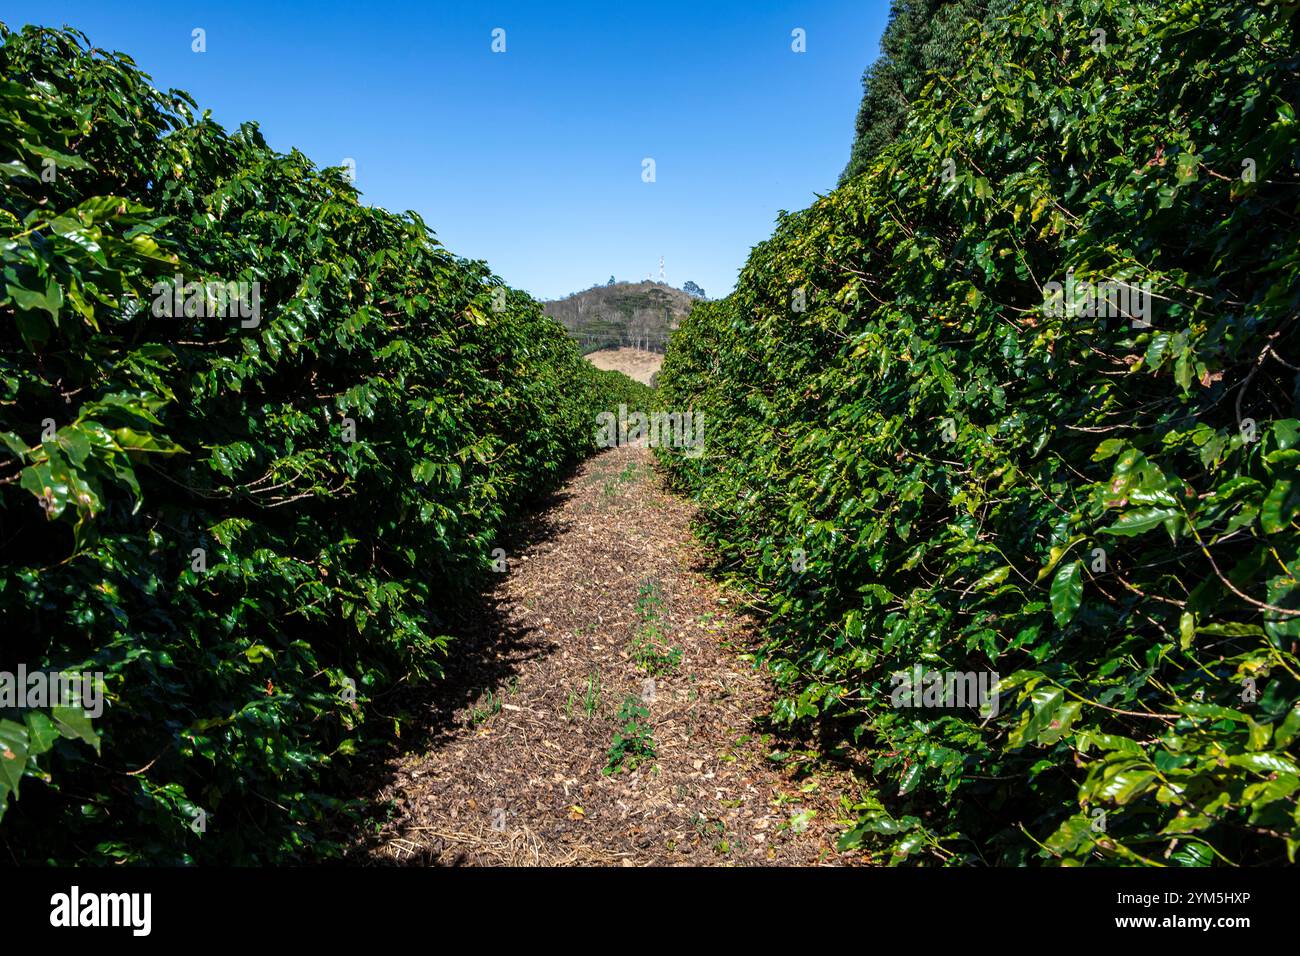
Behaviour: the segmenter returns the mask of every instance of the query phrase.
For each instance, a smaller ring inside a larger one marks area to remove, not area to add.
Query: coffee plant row
[[[675,481],[702,502],[701,532],[767,615],[766,657],[783,691],[775,716],[816,726],[829,748],[845,741],[874,787],[841,843],[893,863],[1225,865],[1294,862],[1300,842],[1300,586],[1300,420],[1300,142],[1296,3],[1122,0],[1021,1],[1011,12],[965,34],[965,65],[955,76],[933,75],[901,135],[860,174],[801,213],[782,216],[774,236],[754,249],[731,298],[698,305],[671,342],[659,385],[665,406],[703,410],[711,427],[705,457],[661,451]],[[970,681],[997,674],[994,702],[942,693],[897,694],[900,682],[933,673]]]
[[[51,671],[102,676],[103,712],[95,721],[67,700],[0,699],[0,854],[14,862],[258,863],[322,857],[338,851],[337,825],[349,809],[341,782],[357,758],[404,727],[393,691],[437,676],[457,607],[500,567],[502,525],[595,447],[594,417],[641,388],[617,373],[597,373],[531,297],[505,287],[484,265],[449,255],[418,217],[363,206],[345,168],[318,170],[302,154],[273,152],[253,124],[226,133],[182,91],[159,92],[126,56],[95,50],[75,31],[0,29],[0,247],[3,257],[0,323],[0,674]]]

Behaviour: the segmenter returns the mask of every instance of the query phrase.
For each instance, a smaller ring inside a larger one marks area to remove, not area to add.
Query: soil
[[[815,762],[811,746],[779,735],[763,725],[773,697],[767,673],[752,664],[756,630],[737,595],[726,592],[707,572],[704,553],[690,533],[693,505],[665,489],[648,449],[620,446],[590,459],[541,515],[491,597],[492,619],[452,650],[442,700],[428,705],[442,728],[390,763],[376,798],[376,815],[356,849],[365,862],[383,865],[851,865],[865,862],[857,853],[838,853],[834,843],[853,815],[845,809],[858,791],[847,769]],[[629,697],[648,712],[637,721],[653,738],[655,757],[607,771],[620,708]],[[648,634],[661,672],[652,678],[645,671],[656,662],[637,655]]]
[[[660,353],[628,347],[602,349],[590,353],[585,357],[599,369],[620,371],[637,381],[650,385],[652,376],[660,370],[664,356]]]

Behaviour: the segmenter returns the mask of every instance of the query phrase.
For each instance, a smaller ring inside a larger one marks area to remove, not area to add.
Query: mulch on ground
[[[840,803],[855,793],[849,773],[789,756],[798,746],[763,729],[772,696],[768,677],[750,663],[755,631],[738,601],[704,573],[704,556],[689,529],[694,506],[664,488],[648,448],[622,447],[604,452],[586,463],[538,521],[539,528],[521,553],[508,555],[509,567],[490,600],[495,612],[471,639],[452,647],[447,683],[460,691],[444,697],[438,731],[389,764],[376,803],[376,817],[357,849],[372,864],[427,865],[801,865],[861,863],[859,855],[837,853],[834,842],[853,816]],[[645,708],[657,756],[630,770],[605,773],[623,702],[630,697]],[[653,622],[662,672],[651,679],[635,653],[649,622]]]

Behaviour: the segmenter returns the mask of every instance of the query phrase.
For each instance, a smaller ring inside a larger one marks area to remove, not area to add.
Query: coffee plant
[[[901,133],[856,176],[800,214],[782,215],[775,235],[755,248],[731,298],[698,305],[671,341],[659,384],[665,406],[703,411],[709,423],[707,455],[695,460],[661,449],[674,481],[701,501],[700,527],[722,565],[767,613],[766,659],[782,689],[777,718],[815,722],[831,743],[847,738],[874,790],[841,842],[895,863],[1228,865],[1294,862],[1300,842],[1300,587],[1300,415],[1300,149],[1297,5],[1260,0],[1190,3],[1144,0],[1020,1],[1012,11],[966,32],[962,70],[930,78]],[[999,675],[999,708],[891,705],[892,683],[914,669]]]
[[[68,705],[0,711],[0,848],[16,862],[260,863],[323,857],[338,852],[333,825],[349,808],[339,782],[353,757],[401,734],[393,690],[438,676],[456,608],[488,579],[502,525],[595,448],[594,416],[640,388],[617,373],[597,373],[531,297],[505,287],[483,264],[451,256],[413,212],[399,215],[362,204],[346,172],[271,150],[252,123],[227,133],[181,91],[157,91],[127,56],[93,49],[79,32],[0,27],[0,321],[0,668],[102,673],[108,708],[93,723]]]

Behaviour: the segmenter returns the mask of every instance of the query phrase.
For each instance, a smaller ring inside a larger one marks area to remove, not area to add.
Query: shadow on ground
[[[521,627],[504,612],[505,601],[494,596],[491,579],[480,593],[452,611],[455,616],[444,628],[450,639],[443,677],[423,686],[404,688],[376,700],[372,712],[379,723],[386,718],[402,718],[402,737],[387,748],[376,748],[351,764],[339,790],[367,803],[361,819],[341,818],[335,835],[348,849],[343,861],[352,865],[377,865],[360,833],[371,831],[384,819],[385,805],[373,803],[373,795],[381,793],[394,779],[393,758],[403,752],[431,752],[447,745],[457,735],[456,715],[492,691],[498,698],[526,661],[555,652],[557,645],[530,627]],[[519,555],[538,544],[563,535],[569,523],[558,518],[561,505],[571,497],[568,482],[581,466],[576,466],[559,489],[533,502],[528,510],[503,530],[500,537],[509,555]],[[431,860],[412,860],[411,865],[430,865]]]

